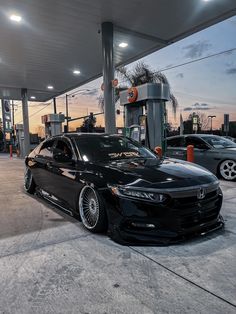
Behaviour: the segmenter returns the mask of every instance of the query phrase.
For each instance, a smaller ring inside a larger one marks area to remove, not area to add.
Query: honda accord
[[[118,243],[125,244],[166,244],[179,241],[197,234],[201,235],[220,228],[224,225],[220,212],[222,201],[222,195],[218,179],[207,170],[197,165],[176,159],[160,158],[147,148],[128,138],[118,135],[70,133],[46,139],[26,157],[25,188],[28,193],[35,193],[65,210],[82,221],[83,226],[92,232],[101,232],[108,231],[109,236]]]

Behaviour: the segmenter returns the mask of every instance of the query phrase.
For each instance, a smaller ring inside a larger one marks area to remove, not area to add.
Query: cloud
[[[235,75],[236,73],[236,67],[232,68],[226,70],[226,74],[233,75]]]
[[[180,79],[184,78],[184,74],[183,73],[179,73],[175,76],[178,78],[182,78]]]
[[[196,103],[192,106],[197,107],[208,107],[209,105],[205,103]]]
[[[216,107],[212,107],[208,104],[204,103],[196,103],[191,106],[193,107],[186,107],[182,110],[187,111],[205,111],[209,110],[216,109]]]
[[[187,46],[183,47],[183,51],[184,49],[186,51],[185,56],[185,57],[193,59],[198,58],[203,56],[203,53],[210,49],[212,45],[210,44],[206,41],[198,41],[197,43],[191,44]]]
[[[209,107],[203,107],[199,106],[201,107],[195,107],[194,110],[200,110],[198,111],[205,110],[205,111],[210,110],[214,108]]]

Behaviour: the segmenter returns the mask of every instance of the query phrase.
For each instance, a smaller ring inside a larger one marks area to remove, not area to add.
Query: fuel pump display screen
[[[131,129],[131,132],[130,137],[134,140],[139,142],[140,140],[140,127],[135,127]]]
[[[140,131],[140,140],[141,142],[145,141],[146,137],[146,115],[143,115],[139,117]]]

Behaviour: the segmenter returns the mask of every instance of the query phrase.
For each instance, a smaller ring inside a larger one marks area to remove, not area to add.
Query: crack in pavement
[[[170,268],[157,261],[145,254],[141,252],[133,247],[129,246],[129,248],[138,254],[148,259],[166,270],[171,273],[189,283],[213,296],[226,303],[235,308],[236,308],[236,304],[233,303],[224,298],[205,288],[193,281],[180,274],[176,272]]]

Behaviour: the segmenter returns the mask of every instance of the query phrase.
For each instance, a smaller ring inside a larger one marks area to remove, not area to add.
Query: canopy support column
[[[113,24],[110,22],[103,22],[102,25],[102,45],[103,65],[103,69],[104,91],[104,109],[105,125],[105,129],[106,133],[112,134],[116,133],[116,118],[115,111],[114,92],[112,84],[114,77],[114,68],[113,45]]]
[[[29,124],[28,106],[28,102],[27,89],[23,88],[22,90],[21,88],[22,104],[23,120],[24,138],[24,155],[27,155],[30,151],[30,141]]]

